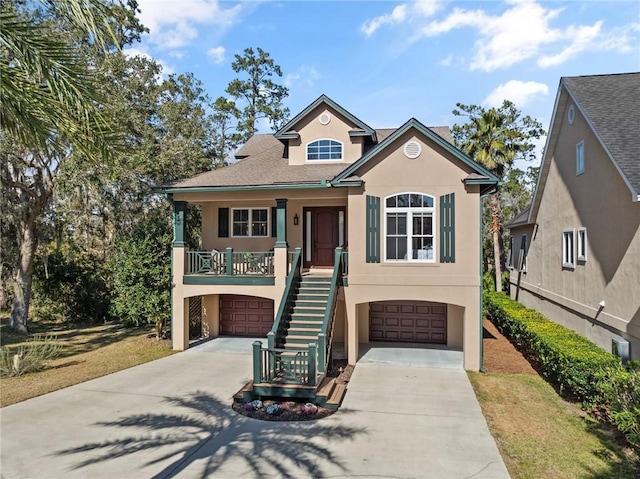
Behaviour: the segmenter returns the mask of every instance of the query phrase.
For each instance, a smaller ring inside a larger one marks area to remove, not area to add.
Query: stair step
[[[310,329],[312,330],[317,329],[319,330],[321,323],[320,321],[298,320],[292,320],[289,324],[289,329]]]
[[[338,409],[342,402],[346,393],[347,385],[344,383],[336,383],[331,395],[328,399],[326,405],[327,409]]]
[[[301,287],[298,292],[298,296],[301,295],[307,295],[328,296],[329,290],[329,288],[325,289],[320,288],[313,286],[315,287]]]
[[[325,303],[325,305],[328,300],[328,294],[320,295],[321,294],[305,293],[299,293],[296,298],[296,301],[316,301],[320,302],[321,301]]]
[[[321,331],[320,325],[314,325],[314,327],[288,327],[288,334],[290,333],[296,335],[313,335],[317,336]]]
[[[290,316],[291,320],[312,320],[310,321],[317,320],[322,320],[324,317],[324,312],[313,313],[309,312],[305,313],[301,313],[295,312],[297,313],[291,313]]]
[[[311,284],[326,285],[330,285],[331,283],[331,277],[307,277],[303,278],[300,284]]]
[[[292,309],[299,308],[319,308],[326,309],[327,300],[319,300],[315,301],[309,300],[297,300],[293,302]]]
[[[303,314],[317,315],[319,314],[324,315],[326,308],[324,307],[301,307],[295,306],[292,310],[292,314]]]

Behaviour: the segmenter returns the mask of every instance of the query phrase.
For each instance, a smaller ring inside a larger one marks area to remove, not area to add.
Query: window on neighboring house
[[[562,266],[565,268],[574,268],[575,266],[574,236],[574,229],[564,229],[562,235]]]
[[[434,197],[419,193],[404,193],[385,198],[385,214],[386,240],[385,244],[387,261],[408,261],[435,262],[434,225]]]
[[[587,258],[587,229],[584,227],[580,227],[577,232],[577,260],[581,262],[586,262]]]
[[[576,145],[576,175],[579,175],[585,172],[584,144],[583,140]]]
[[[509,241],[508,250],[509,248],[508,257],[508,265],[509,269],[514,267],[513,260],[514,262],[513,245],[513,236],[509,236]]]
[[[519,271],[524,272],[526,272],[526,265],[527,243],[527,239],[528,239],[526,234],[524,234],[521,238],[521,242],[519,256],[519,262],[518,260],[519,267]]]
[[[307,160],[342,160],[342,150],[343,146],[341,142],[329,139],[322,139],[309,143],[307,146]]]
[[[247,209],[234,209],[232,217],[232,235],[235,237],[264,237],[268,236],[268,208],[249,208]]]

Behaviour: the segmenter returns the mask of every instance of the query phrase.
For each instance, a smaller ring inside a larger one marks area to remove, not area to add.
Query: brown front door
[[[345,211],[337,207],[319,207],[305,209],[311,212],[311,239],[310,244],[311,248],[310,261],[305,261],[305,266],[333,266],[335,249],[339,244],[339,211]]]

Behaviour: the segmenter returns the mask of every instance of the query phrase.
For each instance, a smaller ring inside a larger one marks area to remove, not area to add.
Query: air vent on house
[[[404,149],[404,153],[406,157],[410,159],[414,159],[421,155],[421,147],[419,143],[415,141],[410,141],[405,144]]]
[[[575,108],[573,104],[569,106],[567,114],[567,117],[569,124],[573,124],[574,123],[575,115]]]
[[[330,122],[331,118],[329,114],[327,113],[322,113],[319,117],[319,121],[322,125],[326,125]]]

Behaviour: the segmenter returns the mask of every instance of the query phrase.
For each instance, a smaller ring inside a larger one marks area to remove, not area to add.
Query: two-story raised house
[[[175,350],[188,348],[188,298],[202,296],[203,326],[208,336],[239,335],[268,338],[254,353],[254,384],[293,380],[295,376],[313,384],[324,371],[334,342],[344,342],[349,364],[357,363],[360,345],[373,341],[419,343],[462,350],[466,370],[478,370],[481,364],[481,321],[480,230],[482,197],[495,189],[499,179],[453,146],[448,127],[428,128],[413,118],[397,129],[375,130],[323,94],[274,134],[256,134],[237,152],[237,163],[166,186],[163,190],[172,197],[174,212],[172,341]],[[199,205],[202,213],[202,251],[188,251],[184,242],[184,211],[187,203]]]
[[[511,294],[523,304],[576,331],[605,349],[612,350],[612,343],[621,346],[621,338],[629,342],[631,358],[640,358],[640,141],[640,73],[561,78],[534,198],[530,207],[510,223],[512,254]]]

